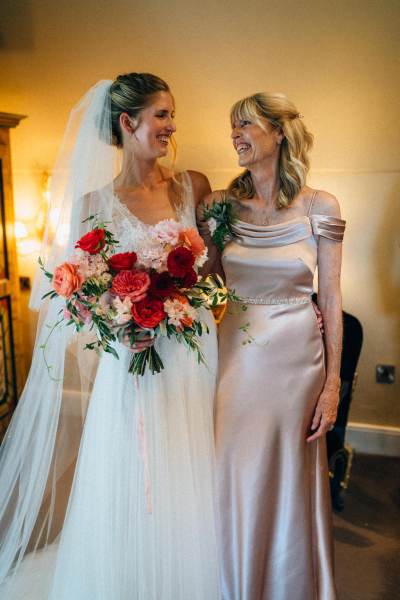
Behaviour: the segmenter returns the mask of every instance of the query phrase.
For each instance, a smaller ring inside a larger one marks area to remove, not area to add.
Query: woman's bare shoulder
[[[225,199],[226,195],[226,190],[215,190],[208,194],[204,199],[204,203],[207,207],[211,205],[215,202],[221,202]]]
[[[211,187],[208,178],[202,173],[197,171],[189,170],[187,172],[191,180],[193,192],[194,197],[196,204],[203,201],[206,196],[211,192]]]
[[[326,191],[322,190],[312,190],[313,196],[315,192],[315,194],[311,211],[311,214],[318,214],[340,218],[341,214],[339,202],[337,198],[332,194]]]

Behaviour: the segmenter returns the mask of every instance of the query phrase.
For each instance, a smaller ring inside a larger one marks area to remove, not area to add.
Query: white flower
[[[153,226],[150,230],[150,234],[152,238],[164,244],[176,245],[178,241],[180,232],[182,228],[181,224],[177,222],[172,219],[166,219]]]
[[[107,291],[102,294],[99,298],[98,303],[100,306],[104,311],[108,311],[110,307],[110,305],[112,301],[112,297],[109,291]]]
[[[128,296],[122,300],[117,296],[112,300],[112,306],[116,314],[114,318],[115,322],[119,325],[123,325],[127,323],[132,317],[131,312],[132,303]]]
[[[215,218],[214,217],[210,217],[207,222],[211,236],[212,236],[217,228],[218,224]]]
[[[208,251],[207,246],[202,253],[202,254],[197,257],[196,258],[195,263],[196,267],[200,268],[204,265],[208,258]]]
[[[83,251],[77,250],[74,255],[72,259],[74,263],[78,265],[79,271],[85,280],[92,278],[101,278],[102,275],[108,271],[108,265],[107,263],[100,254],[92,255],[88,253]]]
[[[185,320],[195,320],[197,316],[197,310],[193,307],[187,302],[183,302],[176,298],[177,299],[169,299],[164,302],[164,309],[167,314],[168,318],[168,323],[177,327],[183,326]]]
[[[152,268],[158,271],[164,270],[166,266],[168,253],[166,252],[161,244],[156,244],[142,249],[138,255],[138,261],[144,268],[148,269]]]

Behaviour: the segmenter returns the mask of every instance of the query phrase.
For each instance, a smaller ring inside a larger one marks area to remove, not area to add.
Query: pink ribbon
[[[152,503],[152,499],[151,482],[148,457],[147,440],[145,425],[144,415],[142,410],[140,410],[138,425],[138,431],[140,446],[140,451],[143,463],[144,477],[145,494],[146,506],[146,510],[148,514],[152,514],[153,510]],[[139,378],[135,377],[135,385],[138,394],[139,392],[139,388],[138,379]]]

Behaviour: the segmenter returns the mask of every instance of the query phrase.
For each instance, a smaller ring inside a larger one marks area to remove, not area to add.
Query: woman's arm
[[[203,200],[207,196],[211,193],[211,189],[209,181],[207,177],[203,174],[199,172],[195,171],[189,170],[188,173],[190,177],[192,185],[193,193],[196,209]]]
[[[342,308],[340,282],[342,247],[341,243],[321,236],[319,240],[318,251],[318,305],[322,314],[325,332],[326,368],[326,378],[323,390],[318,400],[311,428],[314,433],[307,438],[308,443],[322,436],[332,428],[336,420],[340,386],[340,368],[342,344]],[[325,192],[318,192],[313,209],[314,213],[340,218],[340,210],[338,202],[334,196]]]
[[[199,231],[207,246],[208,250],[208,260],[202,268],[200,273],[203,275],[210,273],[217,273],[224,277],[220,253],[212,240],[207,223],[204,219],[203,214],[203,206],[212,204],[214,200],[215,202],[222,198],[223,192],[221,191],[211,192],[211,188],[207,177],[201,173],[194,171],[187,171],[191,179],[196,209],[196,218]]]

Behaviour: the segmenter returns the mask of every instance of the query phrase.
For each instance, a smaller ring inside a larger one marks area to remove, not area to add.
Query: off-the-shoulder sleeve
[[[315,214],[310,216],[310,219],[314,235],[316,235],[327,238],[331,240],[341,242],[343,239],[345,229],[346,221],[336,217],[329,216],[323,215]]]

